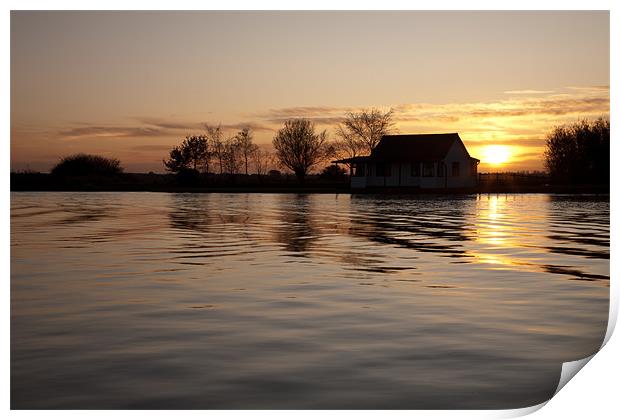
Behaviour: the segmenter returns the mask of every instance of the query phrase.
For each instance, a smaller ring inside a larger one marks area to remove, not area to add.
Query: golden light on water
[[[509,146],[501,145],[491,145],[485,146],[482,150],[482,157],[481,159],[482,163],[485,163],[493,165],[500,165],[505,163],[509,161],[512,155],[511,151]]]

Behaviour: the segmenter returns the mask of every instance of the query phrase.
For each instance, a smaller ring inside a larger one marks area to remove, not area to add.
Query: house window
[[[458,162],[452,162],[452,176],[456,177],[459,176],[460,176],[460,163]]]
[[[414,177],[419,177],[420,175],[420,163],[418,162],[413,162],[411,165],[411,176]]]
[[[437,172],[437,176],[439,177],[443,177],[444,175],[445,169],[445,165],[441,162],[438,163]]]
[[[425,177],[433,177],[434,175],[434,163],[432,162],[424,162],[423,165],[422,172],[422,176]]]

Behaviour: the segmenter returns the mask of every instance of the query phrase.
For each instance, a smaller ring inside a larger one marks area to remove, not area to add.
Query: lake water
[[[490,195],[397,197],[330,195],[114,193],[70,193],[11,193],[11,404],[13,408],[516,408],[537,404],[551,397],[557,385],[562,362],[583,358],[599,349],[607,326],[609,291],[609,200],[604,198],[543,195]]]

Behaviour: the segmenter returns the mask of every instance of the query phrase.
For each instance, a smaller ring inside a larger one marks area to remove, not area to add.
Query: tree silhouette
[[[546,137],[545,166],[552,179],[559,182],[608,184],[610,180],[610,123],[608,119],[600,118],[592,122],[584,120],[568,125],[557,127]]]
[[[102,156],[87,154],[75,154],[61,159],[59,163],[52,168],[51,174],[58,176],[77,176],[100,175],[108,176],[122,173],[123,169],[120,165],[119,159],[107,158]]]
[[[339,139],[336,143],[336,150],[339,155],[344,158],[350,158],[362,155],[367,155],[374,149],[381,139],[383,135],[389,134],[394,131],[393,110],[391,109],[384,113],[378,109],[372,108],[370,109],[364,109],[358,112],[350,112],[346,114],[343,122],[336,127],[336,134]]]
[[[240,147],[239,142],[236,137],[232,137],[227,139],[223,141],[222,146],[222,150],[221,157],[223,166],[226,173],[233,175],[239,173],[241,165],[241,151]]]
[[[313,167],[329,156],[330,152],[327,142],[327,136],[325,131],[316,135],[314,124],[308,120],[304,119],[286,120],[283,128],[279,130],[273,140],[273,145],[276,151],[276,156],[281,165],[288,168],[293,171],[301,184],[303,184],[306,176]]]
[[[273,168],[276,164],[273,154],[265,150],[261,149],[257,146],[253,152],[251,158],[253,163],[254,171],[259,177],[259,178],[266,174],[269,170]]]
[[[213,126],[209,124],[205,124],[205,129],[207,133],[208,140],[209,146],[212,156],[214,156],[217,161],[219,165],[219,171],[222,175],[224,171],[224,133],[222,128],[220,124]]]
[[[326,179],[334,181],[341,181],[346,179],[346,175],[347,173],[345,169],[336,164],[332,164],[324,168],[321,172],[320,177]]]
[[[250,128],[244,128],[240,131],[239,131],[235,137],[239,150],[244,162],[245,168],[245,174],[248,175],[248,165],[249,161],[253,155],[258,150],[258,146],[252,143],[253,137]]]
[[[209,146],[207,136],[187,136],[180,146],[176,146],[170,151],[169,160],[164,160],[163,162],[167,170],[174,173],[178,173],[182,171],[190,169],[194,171],[204,170],[208,171],[209,151]]]

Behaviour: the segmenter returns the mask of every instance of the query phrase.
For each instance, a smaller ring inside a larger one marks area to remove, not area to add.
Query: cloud
[[[554,93],[554,91],[548,90],[511,90],[503,92],[506,94],[513,95],[530,95],[547,94]]]
[[[159,118],[138,118],[137,120],[145,124],[153,126],[161,129],[172,130],[193,130],[204,131],[207,122],[184,122]],[[252,121],[243,121],[245,122],[227,123],[228,124],[220,123],[217,124],[213,123],[207,123],[211,125],[219,125],[226,130],[240,130],[244,128],[248,128],[254,131],[273,131],[273,128],[267,126],[258,122]]]
[[[298,119],[303,118],[311,121],[318,125],[334,125],[342,122],[348,112],[358,112],[364,109],[372,108],[376,108],[386,111],[391,107],[344,107],[322,106],[306,106],[304,107],[291,107],[271,109],[264,113],[254,114],[253,117],[261,119],[273,124],[282,124],[286,121],[292,119]],[[396,112],[398,106],[392,107]]]
[[[271,132],[275,131],[275,129],[266,125],[256,122],[238,122],[240,123],[228,124],[221,124],[221,127],[226,130],[241,130],[247,128],[253,131],[266,131]]]
[[[594,85],[592,86],[569,86],[565,88],[567,89],[575,91],[600,92],[609,92],[610,85]]]
[[[174,136],[182,136],[192,133],[202,133],[205,129],[205,122],[187,122],[157,118],[140,117],[134,119],[141,124],[137,126],[101,125],[76,124],[77,126],[64,129],[58,132],[59,136],[69,139],[90,138],[97,137],[120,138],[136,138]],[[226,130],[240,130],[243,128],[249,128],[255,131],[274,131],[273,128],[261,123],[252,121],[227,124],[221,124],[221,127]]]
[[[354,110],[354,108],[323,106],[307,106],[305,107],[291,107],[272,109],[261,116],[264,118],[284,117],[293,118],[309,117],[335,114],[343,114],[348,110]]]
[[[346,113],[355,109],[352,108],[322,106],[314,107],[291,107],[271,109],[264,113],[255,115],[255,117],[266,121],[273,124],[281,124],[288,120],[302,118],[307,119],[319,125],[331,125],[341,122]]]
[[[170,130],[179,130],[196,129],[200,129],[204,127],[204,123],[183,122],[179,121],[169,120],[158,118],[138,117],[136,120],[146,125],[153,126],[161,129]]]
[[[543,147],[545,140],[543,135],[536,137],[523,137],[507,135],[508,136],[502,136],[498,139],[478,138],[474,135],[472,136],[470,131],[468,130],[458,133],[462,136],[468,145],[471,144],[476,146],[480,146],[494,144],[502,144],[527,147]]]
[[[161,136],[167,134],[166,132],[158,128],[148,127],[135,127],[113,126],[83,126],[62,130],[58,133],[63,137],[68,138],[93,137],[115,137],[119,138],[134,137],[150,137]]]
[[[396,112],[396,120],[402,122],[428,120],[443,121],[456,121],[468,118],[524,117],[525,116],[561,116],[575,114],[609,114],[609,95],[601,92],[596,95],[573,95],[565,94],[549,95],[545,97],[526,97],[492,102],[444,104],[440,105],[432,104],[402,104],[395,107]]]

